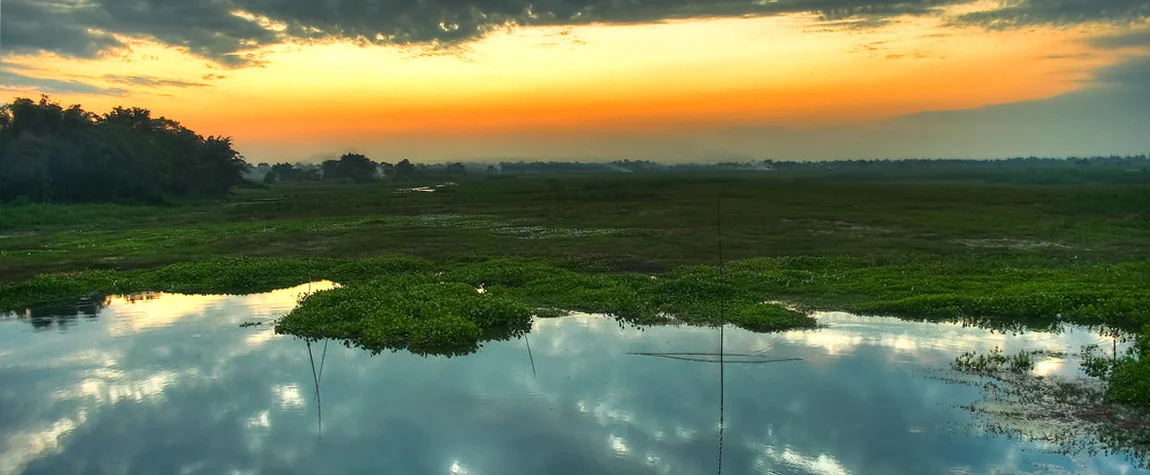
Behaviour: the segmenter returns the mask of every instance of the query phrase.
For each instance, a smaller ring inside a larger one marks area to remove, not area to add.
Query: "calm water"
[[[190,473],[587,474],[705,474],[717,471],[719,365],[628,354],[634,352],[714,352],[718,343],[716,329],[674,328],[621,329],[614,320],[590,316],[538,320],[530,337],[530,358],[525,340],[491,343],[476,354],[455,358],[427,358],[401,353],[374,356],[338,344],[310,346],[317,371],[323,362],[319,398],[306,342],[274,334],[269,325],[240,328],[242,322],[271,320],[289,310],[305,286],[252,296],[153,295],[135,300],[112,298],[97,316],[62,317],[51,312],[0,319],[0,473]],[[829,329],[769,335],[727,329],[726,352],[758,355],[757,359],[798,358],[802,361],[725,365],[725,419],[723,474],[1148,473],[1132,469],[1124,457],[1065,456],[1048,453],[1040,444],[981,433],[971,413],[957,407],[980,399],[978,387],[944,382],[947,366],[960,352],[1001,347],[1010,352],[1025,348],[1077,349],[1084,343],[1111,341],[1084,330],[1014,336],[950,325],[933,325],[828,313],[820,316]],[[1039,373],[1072,375],[1079,371],[1072,363],[1050,360],[1037,365]]]

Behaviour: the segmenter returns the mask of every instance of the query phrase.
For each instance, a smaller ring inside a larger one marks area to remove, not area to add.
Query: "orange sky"
[[[1146,49],[1092,47],[1088,39],[1130,27],[1085,24],[1074,27],[1037,27],[1002,30],[945,26],[938,17],[904,17],[884,27],[865,29],[822,28],[814,14],[793,14],[769,17],[714,19],[613,26],[533,27],[497,32],[453,51],[424,54],[432,50],[341,43],[276,45],[261,50],[264,66],[228,69],[159,43],[130,39],[133,51],[118,57],[75,59],[42,54],[7,57],[5,61],[24,74],[78,80],[95,86],[127,88],[126,95],[53,94],[54,99],[102,112],[115,105],[138,105],[178,120],[201,133],[230,135],[250,161],[298,160],[379,146],[380,153],[426,153],[429,159],[453,159],[473,139],[477,149],[467,159],[513,151],[496,149],[488,142],[497,137],[613,136],[692,133],[742,126],[801,129],[875,123],[923,111],[961,110],[1049,98],[1089,87],[1095,70],[1121,63]],[[108,75],[149,77],[205,84],[197,87],[123,85],[106,79]],[[5,88],[6,96],[36,94],[34,88]],[[407,151],[389,144],[423,142]],[[426,144],[453,142],[439,152]]]

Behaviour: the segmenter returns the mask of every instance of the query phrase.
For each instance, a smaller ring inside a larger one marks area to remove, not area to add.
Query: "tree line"
[[[247,165],[228,137],[214,136],[204,137],[174,121],[163,117],[153,117],[148,109],[117,107],[102,116],[75,105],[65,108],[43,95],[39,101],[19,97],[9,104],[0,105],[0,200],[7,201],[17,199],[34,201],[89,202],[111,201],[120,202],[159,203],[173,197],[221,195],[243,181],[242,174]]]
[[[462,163],[438,164],[414,164],[409,159],[404,159],[394,164],[387,162],[376,162],[361,154],[348,152],[337,159],[330,159],[318,164],[297,163],[293,164],[284,162],[274,164],[260,163],[247,171],[246,178],[252,181],[261,181],[266,184],[281,182],[303,182],[326,181],[363,183],[383,180],[394,181],[409,181],[419,179],[457,179],[467,176],[469,172]]]
[[[115,202],[160,203],[176,197],[222,195],[246,180],[266,183],[320,181],[365,183],[374,181],[451,180],[474,174],[488,175],[733,171],[812,171],[865,178],[912,174],[926,171],[954,176],[1030,182],[1060,182],[1094,179],[1146,182],[1150,167],[1148,155],[1058,158],[1018,157],[1000,160],[925,159],[821,161],[802,162],[763,160],[749,160],[740,162],[663,164],[645,160],[620,160],[596,163],[551,161],[480,163],[415,164],[406,158],[396,163],[377,162],[355,152],[317,164],[285,163],[251,165],[234,149],[230,137],[200,135],[173,120],[154,116],[146,109],[117,107],[102,116],[76,105],[65,108],[43,95],[39,101],[21,97],[0,106],[0,202],[13,200],[75,202]]]
[[[713,163],[684,163],[668,164],[645,160],[619,160],[604,162],[538,161],[502,161],[492,166],[499,174],[558,174],[607,173],[614,172],[629,173],[683,171],[771,171],[794,170],[850,170],[963,169],[1104,169],[1141,170],[1150,167],[1150,156],[1142,155],[1055,158],[1039,157],[1016,157],[1000,159],[881,159],[857,160],[788,161],[764,160],[728,161]],[[478,162],[477,167],[487,166]]]

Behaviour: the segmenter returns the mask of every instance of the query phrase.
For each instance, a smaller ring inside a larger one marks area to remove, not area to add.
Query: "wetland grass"
[[[1146,264],[1132,263],[1064,269],[978,269],[966,263],[879,264],[860,259],[811,257],[762,258],[729,262],[720,281],[717,267],[704,265],[674,266],[657,275],[573,270],[566,262],[509,258],[436,262],[411,257],[375,258],[347,260],[237,258],[174,264],[146,270],[96,270],[42,275],[21,283],[0,286],[0,311],[21,311],[26,308],[63,303],[90,296],[150,291],[193,293],[254,293],[320,280],[336,281],[345,287],[311,295],[289,319],[284,331],[308,337],[346,339],[381,348],[425,347],[453,340],[473,350],[482,339],[514,336],[518,323],[496,331],[500,322],[516,322],[531,315],[545,316],[570,311],[607,314],[630,324],[736,325],[754,332],[816,327],[817,322],[803,314],[811,309],[839,309],[864,314],[892,315],[915,320],[948,321],[1004,330],[1051,329],[1065,323],[1105,326],[1135,332],[1148,322],[1149,295],[1141,287],[1139,274]],[[788,301],[800,310],[791,310],[768,301]],[[719,306],[725,298],[729,305],[721,318]],[[410,321],[397,318],[405,313],[419,317]],[[473,307],[482,313],[464,313]]]

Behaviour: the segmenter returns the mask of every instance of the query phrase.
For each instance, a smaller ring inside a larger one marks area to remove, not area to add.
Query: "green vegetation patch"
[[[298,308],[278,322],[276,332],[317,339],[328,338],[341,339],[374,352],[386,350],[407,350],[419,354],[457,355],[474,352],[481,341],[521,336],[530,330],[532,312],[527,306],[513,300],[482,294],[465,283],[428,283],[424,275],[379,280],[367,284],[314,293],[303,298]]]
[[[491,293],[537,307],[613,314],[638,321],[676,320],[696,324],[733,323],[742,315],[767,315],[763,301],[789,301],[805,309],[833,309],[922,320],[955,321],[991,328],[1051,328],[1065,322],[1137,331],[1150,322],[1149,264],[1141,263],[1067,265],[1061,268],[1020,268],[976,261],[950,261],[886,263],[863,259],[823,257],[760,258],[729,262],[721,278],[715,265],[676,266],[659,273],[608,272],[614,265],[600,266],[589,260],[557,261],[511,258],[436,262],[410,257],[380,257],[351,260],[323,259],[232,258],[173,264],[149,270],[106,271],[96,270],[41,275],[17,284],[0,285],[0,311],[65,302],[92,293],[115,293],[147,290],[198,293],[245,293],[265,291],[317,280],[330,280],[353,286],[399,276],[483,286]]]
[[[639,325],[669,324],[712,325],[730,324],[758,332],[817,327],[817,320],[779,305],[765,303],[764,289],[720,278],[716,268],[705,266],[682,267],[657,276],[632,273],[582,273],[540,260],[500,259],[449,262],[437,265],[418,258],[395,257],[353,260],[240,258],[180,263],[149,270],[125,271],[92,270],[80,272],[42,275],[18,284],[0,286],[0,311],[63,304],[90,296],[150,291],[193,293],[256,293],[322,279],[340,282],[343,287],[309,295],[275,327],[278,332],[302,337],[339,339],[372,351],[407,350],[421,354],[459,355],[474,352],[483,341],[516,337],[529,331],[532,315],[553,315],[561,311],[579,311],[606,314],[623,322]]]
[[[149,290],[195,293],[247,293],[265,291],[317,280],[332,280],[350,287],[369,284],[381,279],[403,277],[429,283],[456,282],[485,288],[488,294],[517,301],[530,307],[604,313],[635,323],[735,324],[753,330],[781,329],[815,325],[812,320],[764,301],[789,301],[805,309],[833,309],[918,320],[949,321],[999,329],[1048,329],[1066,322],[1135,331],[1150,322],[1150,295],[1145,291],[1150,265],[1139,263],[1069,265],[1061,268],[990,267],[987,262],[955,261],[884,263],[872,260],[828,257],[786,257],[753,259],[729,262],[721,278],[715,265],[676,266],[659,273],[604,272],[617,266],[600,266],[588,260],[556,261],[511,258],[436,262],[410,257],[378,257],[353,260],[311,259],[237,258],[180,263],[148,270],[110,271],[96,270],[41,275],[24,282],[0,286],[0,310],[16,310],[43,305],[64,303],[92,294],[124,293]]]
[[[320,280],[337,281],[347,288],[308,305],[329,306],[340,300],[367,299],[371,288],[376,293],[407,293],[417,286],[459,284],[480,298],[500,299],[525,306],[538,315],[568,311],[600,313],[634,324],[736,325],[756,332],[816,327],[815,319],[767,301],[789,301],[805,312],[814,309],[846,310],[862,314],[891,315],[914,320],[947,321],[1005,330],[1052,329],[1067,322],[1135,332],[1150,322],[1150,295],[1144,291],[1150,267],[1147,263],[1069,264],[1057,268],[998,266],[986,261],[950,260],[895,262],[835,257],[774,257],[728,262],[721,276],[718,267],[709,265],[674,266],[654,273],[618,272],[617,261],[528,259],[524,258],[464,259],[437,262],[411,257],[375,257],[362,259],[293,259],[259,258],[218,259],[175,264],[148,270],[107,271],[99,270],[41,275],[20,283],[0,286],[0,311],[66,303],[94,295],[154,291],[194,293],[254,293]],[[472,345],[479,341],[471,327],[455,320],[458,328],[441,330],[461,337]],[[366,341],[363,333],[309,331],[300,334]],[[451,291],[439,297],[419,286],[425,297],[455,301]],[[486,332],[483,322],[472,322]],[[484,288],[483,297],[473,289]],[[444,315],[460,314],[450,309]]]
[[[607,314],[623,322],[639,325],[665,324],[718,325],[727,323],[760,332],[816,327],[817,321],[805,315],[774,304],[761,303],[752,293],[715,279],[715,275],[700,276],[689,273],[656,278],[635,274],[583,274],[540,261],[509,259],[497,259],[480,262],[457,262],[429,271],[416,265],[400,266],[398,261],[347,264],[336,268],[337,273],[355,269],[359,278],[387,268],[371,280],[313,294],[279,322],[277,332],[309,338],[337,338],[375,352],[386,350],[407,350],[421,354],[459,355],[475,351],[483,341],[516,337],[529,331],[532,315],[554,315],[556,309]]]

